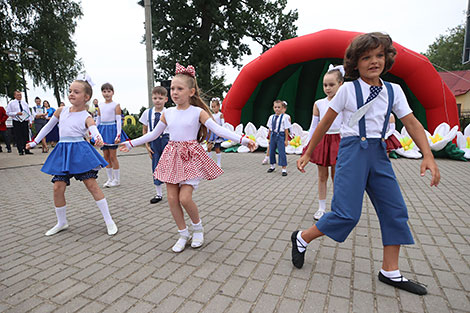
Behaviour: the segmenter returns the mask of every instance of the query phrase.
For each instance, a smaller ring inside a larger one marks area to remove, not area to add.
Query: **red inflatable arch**
[[[286,88],[281,87],[287,79],[293,80],[294,72],[298,80],[312,75],[302,75],[300,69],[296,70],[293,66],[315,60],[323,62],[320,68],[326,71],[327,65],[335,60],[341,64],[346,49],[352,39],[362,33],[328,29],[311,34],[287,40],[281,42],[252,61],[243,68],[223,102],[223,112],[226,121],[233,125],[238,125],[245,114],[242,110],[249,101],[253,112],[259,109],[259,100],[267,97],[268,92],[263,91],[261,84],[269,82],[272,86],[274,82],[280,86],[275,88],[269,87],[271,92],[270,99],[266,102],[270,107],[273,100],[278,97],[281,91],[286,92]],[[425,127],[432,133],[440,123],[445,122],[452,126],[459,124],[456,102],[455,98],[427,58],[394,42],[397,53],[395,63],[385,79],[391,81],[399,82],[403,88],[413,110]],[[311,113],[304,117],[305,112],[311,112],[311,108],[315,99],[307,99],[301,106],[310,106],[301,112],[299,107],[295,112],[289,112],[295,121],[307,117],[310,124]],[[291,100],[298,102],[300,89],[306,89],[300,82],[288,85],[297,88]],[[267,118],[269,107],[265,107],[264,117],[258,117],[261,125]],[[286,72],[287,67],[292,67],[292,71],[280,78],[275,76],[282,71]],[[249,118],[255,117],[252,113],[247,113]],[[322,73],[320,73],[317,80],[321,79]],[[302,122],[304,129],[306,123]]]

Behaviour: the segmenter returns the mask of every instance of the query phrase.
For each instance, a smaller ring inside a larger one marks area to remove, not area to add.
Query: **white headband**
[[[286,107],[288,104],[286,101],[281,101],[285,104]]]
[[[77,80],[87,81],[90,85],[92,88],[95,85],[92,80],[90,76],[86,74],[86,72],[82,73],[81,73],[77,76]]]
[[[328,73],[329,72],[333,70],[339,70],[342,75],[344,78],[345,72],[343,65],[339,65],[335,66],[332,64],[330,64],[328,69]]]
[[[215,97],[210,100],[212,101],[216,101],[220,102],[220,98],[219,97]]]

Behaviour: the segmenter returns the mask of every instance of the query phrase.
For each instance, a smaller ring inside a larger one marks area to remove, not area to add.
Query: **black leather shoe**
[[[282,172],[282,176],[287,176],[288,175],[287,172]]]
[[[267,171],[267,173],[271,173],[274,172],[275,168],[269,168]]]
[[[19,155],[24,155],[24,152],[21,151],[20,153],[19,151]]]
[[[387,284],[400,289],[419,295],[426,295],[427,291],[423,284],[413,281],[409,280],[407,281],[403,281],[403,276],[402,276],[396,278],[402,279],[399,281],[395,281],[391,279],[386,277],[379,271],[378,277],[380,281]]]
[[[13,150],[9,149],[8,148],[7,153],[11,153],[12,151]]]
[[[292,246],[292,262],[295,267],[301,269],[304,263],[305,253],[306,249],[303,253],[299,252],[298,247],[297,235],[299,231],[294,231],[291,236]]]
[[[162,200],[162,196],[157,195],[153,197],[150,201],[150,203],[154,204],[160,202]]]
[[[25,150],[25,154],[29,154],[30,155],[35,154],[29,150]]]

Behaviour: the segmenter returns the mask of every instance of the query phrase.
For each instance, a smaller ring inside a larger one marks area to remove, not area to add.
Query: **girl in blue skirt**
[[[368,33],[356,37],[346,50],[344,64],[346,77],[356,80],[344,83],[330,103],[327,112],[318,125],[312,137],[307,151],[297,162],[298,169],[303,173],[311,154],[338,114],[342,111],[343,121],[340,129],[341,139],[338,154],[334,184],[334,193],[331,206],[331,212],[326,213],[316,224],[304,231],[295,231],[291,237],[292,245],[292,263],[298,268],[302,268],[307,244],[316,238],[325,235],[339,242],[343,242],[358,222],[360,217],[364,191],[366,191],[377,213],[380,224],[384,249],[382,268],[379,273],[379,280],[395,287],[417,294],[423,295],[427,293],[426,288],[420,284],[409,280],[402,276],[398,267],[400,245],[414,243],[408,224],[408,216],[407,209],[386,151],[385,136],[391,111],[400,119],[423,154],[423,160],[421,166],[421,177],[427,169],[432,172],[431,186],[437,186],[440,179],[439,171],[429,147],[423,127],[413,114],[399,85],[385,82],[379,77],[390,69],[394,62],[396,51],[389,36],[381,33]]]
[[[61,107],[55,112],[50,120],[41,130],[33,141],[28,144],[28,149],[35,147],[52,129],[60,120],[59,137],[59,142],[47,159],[40,171],[53,175],[52,181],[54,185],[54,203],[58,223],[46,233],[46,236],[53,235],[69,227],[66,217],[66,210],[65,191],[72,177],[83,182],[92,195],[104,218],[109,235],[115,235],[118,230],[109,212],[108,205],[103,193],[96,182],[97,174],[100,168],[104,167],[108,164],[101,156],[84,138],[87,131],[91,133],[97,145],[102,147],[103,141],[93,119],[86,110],[86,104],[92,96],[91,81],[87,76],[87,80],[74,80],[69,89],[69,100],[72,106],[68,107]]]

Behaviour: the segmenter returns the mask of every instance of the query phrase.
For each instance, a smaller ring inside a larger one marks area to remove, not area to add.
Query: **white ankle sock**
[[[212,158],[212,151],[207,153],[210,158]]]
[[[318,200],[319,206],[319,210],[325,211],[326,209],[326,199],[322,200]]]
[[[178,230],[179,235],[182,236],[189,237],[190,235],[188,228],[186,226],[186,228],[182,230]]]
[[[155,185],[156,189],[156,193],[158,196],[162,196],[162,186],[160,185]]]
[[[113,172],[114,180],[119,181],[120,181],[120,169],[113,169]]]
[[[304,239],[301,236],[302,231],[299,231],[297,235],[297,242],[298,250],[301,254],[302,253],[307,249],[303,247],[307,247],[308,243],[306,243]]]
[[[221,153],[216,153],[217,163],[217,164],[220,168],[221,164]]]
[[[393,281],[399,282],[403,280],[404,281],[408,281],[405,277],[401,278],[400,270],[388,271],[386,271],[382,269],[379,271],[386,277],[392,280]]]
[[[275,169],[275,165],[273,163],[272,165],[271,163],[270,168]]]
[[[202,222],[202,220],[200,220],[199,223],[195,224],[191,221],[192,226],[193,230],[193,240],[197,240],[196,241],[200,240],[202,241],[204,237]]]
[[[113,179],[113,169],[111,168],[106,168],[106,172],[108,179],[108,181],[112,181]]]
[[[64,207],[55,207],[55,210],[57,218],[57,226],[61,227],[67,224],[66,213],[66,206],[62,206]]]
[[[103,198],[103,199],[96,201],[96,203],[101,212],[105,222],[107,225],[113,223],[114,223],[110,214],[106,198]]]
[[[287,169],[283,168],[282,171],[283,172],[287,172]]]

